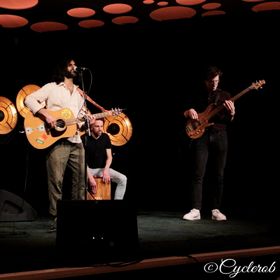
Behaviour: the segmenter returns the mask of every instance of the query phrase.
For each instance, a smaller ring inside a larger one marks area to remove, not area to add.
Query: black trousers
[[[211,177],[213,181],[212,192],[211,205],[212,209],[219,209],[221,205],[224,183],[224,171],[226,163],[227,154],[228,148],[228,140],[227,133],[226,129],[222,129],[208,128],[205,132],[202,137],[192,140],[191,148],[192,152],[193,160],[192,162],[193,172],[191,184],[192,190],[192,207],[197,209],[201,209],[202,205],[202,197],[203,183],[207,165],[210,154],[211,154],[211,162],[212,164],[210,169],[212,173]]]

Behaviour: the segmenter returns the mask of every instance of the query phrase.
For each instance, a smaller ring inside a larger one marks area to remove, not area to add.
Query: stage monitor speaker
[[[29,203],[28,203],[22,198],[14,194],[3,189],[0,189],[0,221],[30,221],[35,220],[37,216],[36,212]]]
[[[65,261],[72,261],[73,264],[79,264],[80,261],[83,265],[102,262],[121,261],[129,261],[138,258],[139,247],[138,238],[138,231],[136,210],[128,203],[122,200],[58,200],[58,208],[56,242],[58,254]]]

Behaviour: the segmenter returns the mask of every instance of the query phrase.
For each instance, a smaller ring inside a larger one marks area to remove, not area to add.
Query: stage
[[[182,221],[183,212],[151,211],[138,210],[136,214],[138,241],[137,245],[126,244],[125,239],[116,253],[120,252],[120,260],[115,253],[114,258],[110,259],[110,255],[106,255],[107,259],[100,252],[100,248],[94,249],[91,244],[78,253],[69,246],[65,255],[58,251],[56,242],[57,232],[50,232],[49,228],[51,221],[44,217],[36,217],[34,221],[11,222],[0,222],[1,270],[0,279],[59,279],[71,277],[77,279],[89,279],[93,275],[107,279],[111,279],[116,276],[126,279],[141,275],[145,277],[154,273],[158,276],[169,275],[176,279],[210,279],[229,279],[229,275],[223,275],[218,271],[212,274],[205,271],[205,266],[208,262],[219,264],[223,260],[231,259],[240,265],[248,265],[253,261],[255,265],[266,266],[275,266],[275,271],[271,273],[248,273],[239,276],[235,279],[276,279],[279,274],[279,257],[280,253],[279,238],[279,231],[273,221],[241,219],[234,218],[223,222],[212,221],[209,216],[197,221]],[[132,222],[125,230],[135,226]],[[73,249],[75,244],[77,240],[73,240]],[[130,252],[126,255],[121,253]]]

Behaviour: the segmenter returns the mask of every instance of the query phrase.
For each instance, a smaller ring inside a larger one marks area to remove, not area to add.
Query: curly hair
[[[67,57],[69,58],[65,58],[58,63],[55,69],[53,76],[53,80],[58,84],[63,81],[64,81],[64,77],[66,77],[68,73],[67,68],[69,64],[72,60],[75,61],[75,59],[71,57]]]
[[[212,66],[208,66],[205,72],[204,76],[204,80],[211,80],[218,75],[221,76],[223,75],[221,74],[223,74],[221,70],[216,66],[210,65]]]

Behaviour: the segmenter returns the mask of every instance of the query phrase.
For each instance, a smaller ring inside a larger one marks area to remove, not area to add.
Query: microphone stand
[[[88,182],[87,169],[87,156],[86,152],[87,142],[87,136],[91,136],[89,121],[89,119],[87,115],[84,116],[85,120],[85,129],[86,131],[83,143],[84,147],[84,163],[85,171],[84,169],[85,175],[85,192],[84,197],[86,201],[87,199]],[[85,91],[83,75],[83,71],[80,71],[79,74],[81,82],[81,87],[84,94],[83,96],[84,100],[84,107],[87,113],[87,111],[86,96]]]

